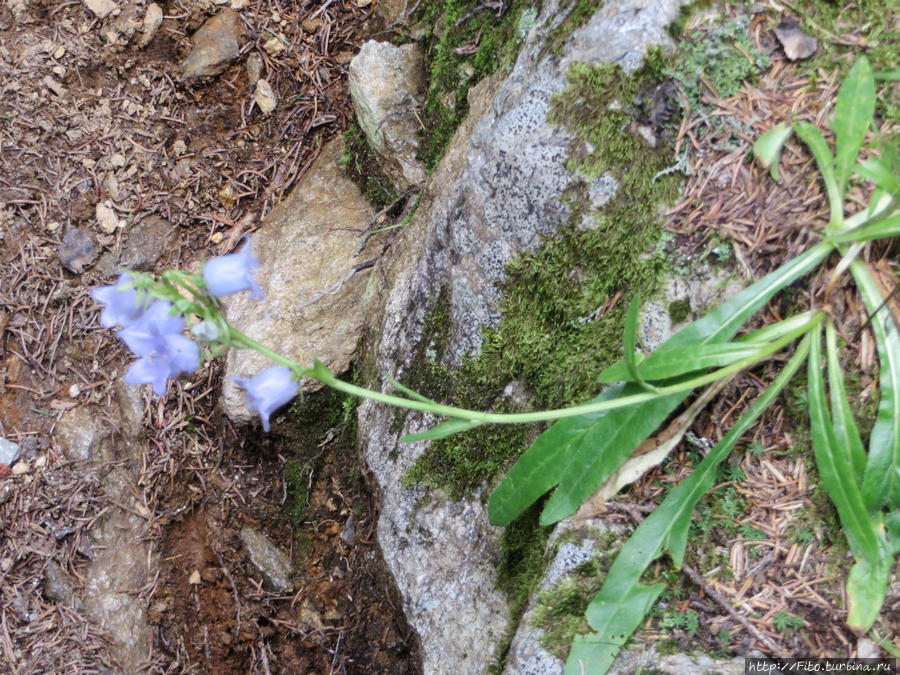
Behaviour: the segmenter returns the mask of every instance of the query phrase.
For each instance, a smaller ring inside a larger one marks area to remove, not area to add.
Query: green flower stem
[[[673,394],[686,392],[739,372],[769,357],[820,324],[825,317],[825,312],[818,312],[805,324],[770,343],[753,355],[728,366],[690,380],[665,387],[659,387],[656,392],[648,392],[606,401],[590,403],[554,410],[507,414],[475,411],[419,400],[413,400],[360,387],[343,381],[334,376],[327,368],[319,364],[312,368],[305,368],[264,346],[229,325],[229,334],[232,346],[250,348],[293,371],[299,376],[308,376],[342,392],[395,406],[483,424],[519,424],[561,419],[633,405]]]

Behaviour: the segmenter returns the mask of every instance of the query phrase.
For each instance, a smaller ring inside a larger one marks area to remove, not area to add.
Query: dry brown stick
[[[704,592],[708,595],[724,609],[732,618],[743,626],[774,655],[778,655],[779,647],[772,640],[765,635],[744,617],[739,614],[735,609],[710,586],[706,583],[702,576],[685,562],[682,566],[685,572],[691,579],[695,583],[702,588]]]

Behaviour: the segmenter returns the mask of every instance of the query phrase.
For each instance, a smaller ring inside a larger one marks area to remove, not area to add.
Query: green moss
[[[436,166],[456,129],[464,118],[468,109],[467,94],[470,87],[500,68],[510,68],[536,14],[530,0],[513,0],[501,16],[476,0],[423,0],[413,18],[427,29],[422,42],[425,53],[429,82],[424,108],[424,129],[420,142],[420,159],[430,171]]]
[[[685,320],[690,316],[691,310],[690,302],[686,300],[675,300],[669,304],[668,311],[669,316],[673,324],[678,324]]]
[[[387,176],[381,171],[379,162],[369,146],[364,133],[356,123],[351,123],[344,135],[344,151],[340,163],[347,175],[359,188],[365,198],[378,210],[390,205],[398,198],[398,194]]]
[[[757,50],[751,41],[748,32],[749,21],[745,15],[731,21],[722,22],[693,30],[681,36],[677,43],[678,52],[672,65],[664,69],[664,74],[680,84],[692,108],[696,110],[702,103],[702,98],[711,96],[710,86],[720,98],[728,98],[740,90],[769,64],[768,56]]]
[[[536,602],[533,617],[533,625],[543,631],[542,646],[562,660],[566,659],[573,637],[578,634],[585,634],[591,631],[585,617],[586,607],[601,588],[606,575],[622,544],[622,539],[614,533],[580,532],[577,537],[582,540],[589,537],[595,541],[595,550],[601,552],[589,561],[578,566],[571,575],[564,578],[553,587],[541,593]],[[551,554],[555,555],[558,547],[567,540],[562,537]]]
[[[291,405],[290,423],[285,424],[278,429],[279,434],[284,437],[291,452],[285,463],[285,479],[288,496],[288,516],[296,523],[302,523],[307,518],[307,507],[309,479],[323,453],[320,446],[330,430],[340,427],[342,433],[338,441],[349,450],[353,447],[355,432],[355,401],[338,391],[324,388]]]
[[[576,30],[587,23],[591,16],[599,10],[602,5],[602,1],[594,0],[570,0],[560,3],[560,8],[556,15],[550,17],[549,22],[558,21],[558,16],[565,13],[565,18],[558,22],[556,26],[549,31],[542,50],[542,54],[548,52],[558,57],[568,37]]]

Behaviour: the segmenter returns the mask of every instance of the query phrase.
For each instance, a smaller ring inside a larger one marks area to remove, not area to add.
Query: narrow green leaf
[[[867,459],[864,446],[849,405],[844,386],[838,351],[836,334],[832,320],[826,324],[826,355],[828,366],[828,381],[834,430],[839,450],[847,455],[853,470],[852,475],[857,486],[861,485]]]
[[[817,327],[813,333],[810,351],[808,374],[808,393],[811,437],[817,466],[823,486],[837,510],[850,548],[856,558],[875,563],[879,557],[878,541],[870,522],[859,488],[854,478],[854,471],[850,456],[839,444],[829,415],[824,389],[824,380],[821,365],[821,330]]]
[[[624,360],[629,376],[629,381],[633,381],[640,385],[642,389],[650,391],[656,391],[655,387],[648,384],[641,375],[638,369],[635,355],[636,351],[636,344],[638,315],[641,302],[639,294],[635,294],[629,306],[625,321],[623,342],[624,350]]]
[[[900,213],[871,224],[845,231],[840,234],[830,237],[830,241],[837,243],[850,243],[870,241],[900,236]]]
[[[594,674],[601,675],[609,670],[617,654],[633,631],[623,631],[617,634],[590,633],[586,635],[576,635],[573,641],[568,659],[565,665],[564,675],[579,675]],[[639,625],[652,608],[658,597],[665,587],[664,583],[648,587],[634,585],[616,608],[617,615],[610,621],[614,625],[628,626],[633,624]]]
[[[638,405],[559,421],[542,434],[509,471],[490,497],[489,514],[491,522],[496,525],[508,524],[551,488],[562,482],[566,486],[578,481],[578,492],[572,494],[562,509],[558,501],[554,506],[554,515],[541,518],[550,523],[570,515],[589,497],[650,433],[659,427],[684,398],[682,393]],[[747,320],[777,292],[816,268],[832,250],[832,244],[823,241],[750,286],[703,317],[685,327],[664,344],[662,348],[671,349],[697,343],[711,344],[728,341]],[[594,400],[609,400],[618,396],[639,393],[639,387],[614,386]],[[591,445],[583,442],[590,431]]]
[[[690,521],[698,500],[714,485],[716,468],[730,453],[736,443],[774,400],[804,362],[808,354],[810,339],[806,336],[795,353],[769,387],[708,455],[701,461],[696,470],[670,493],[653,513],[641,523],[623,547],[610,569],[599,594],[593,598],[586,612],[589,625],[597,632],[576,640],[566,665],[566,673],[578,673],[582,663],[591,665],[583,672],[601,675],[605,673],[622,645],[640,624],[663,588],[661,584],[647,587],[640,584],[640,577],[666,547],[678,567],[683,560]]]
[[[814,126],[806,122],[798,121],[793,125],[798,135],[809,148],[817,162],[825,186],[830,208],[830,219],[829,228],[836,228],[840,226],[843,220],[843,199],[842,194],[834,167],[834,159],[822,133]]]
[[[877,186],[891,194],[897,194],[900,190],[900,178],[894,172],[887,162],[881,158],[877,157],[869,157],[854,167],[854,171],[859,175],[871,181]]]
[[[872,318],[870,325],[875,336],[880,365],[879,388],[881,396],[876,421],[870,433],[868,459],[861,488],[864,501],[868,511],[876,511],[887,505],[891,509],[900,508],[900,335],[875,281],[862,261],[858,259],[851,264],[850,269],[862,297],[864,305]]]
[[[470,430],[481,426],[481,422],[459,419],[453,419],[442,423],[425,431],[406,435],[399,440],[404,443],[426,440],[435,440],[447,437],[454,434]]]
[[[873,75],[876,80],[895,81],[900,81],[900,70],[895,70],[891,71],[883,71],[877,72]]]
[[[770,169],[771,177],[777,182],[781,181],[778,166],[783,147],[793,132],[791,126],[785,123],[780,123],[761,135],[754,144],[753,153],[763,166]]]
[[[758,353],[767,343],[743,342],[739,343],[707,344],[693,345],[670,350],[658,349],[647,356],[636,368],[643,379],[653,381],[674,378],[685,374],[717,367],[724,367]],[[620,362],[609,367],[600,374],[599,381],[606,383],[629,381],[636,381],[625,363]]]
[[[544,494],[558,483],[565,466],[565,458],[570,447],[578,441],[607,414],[619,411],[601,412],[563,419],[555,423],[537,438],[510,470],[491,494],[488,506],[489,521],[494,525],[507,525]],[[607,389],[591,402],[597,402],[615,399],[623,392],[623,385],[617,385]],[[644,409],[647,404],[638,407]]]
[[[860,55],[840,88],[835,106],[835,115],[831,126],[835,133],[836,144],[835,157],[836,172],[840,197],[844,195],[851,172],[865,138],[866,133],[873,120],[875,105],[875,85],[870,66],[865,56]]]

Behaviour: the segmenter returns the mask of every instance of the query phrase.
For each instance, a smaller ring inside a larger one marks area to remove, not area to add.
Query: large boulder
[[[313,165],[287,198],[270,213],[252,239],[253,249],[261,264],[256,276],[266,296],[262,302],[253,300],[245,293],[230,296],[223,304],[226,315],[233,326],[282,355],[310,367],[316,358],[337,373],[346,370],[354,355],[363,326],[366,279],[368,272],[354,269],[367,258],[358,256],[362,241],[360,234],[375,214],[355,184],[344,175],[339,165],[343,152],[343,140],[339,137],[325,146]],[[230,377],[251,378],[273,363],[253,350],[230,350],[227,358],[223,392],[223,410],[233,420],[246,423],[254,417],[244,406],[244,394]],[[310,390],[321,386],[313,381],[304,384]]]
[[[665,28],[676,18],[681,1],[669,0],[648,5],[637,0],[608,0],[590,21],[567,40],[558,58],[543,44],[559,10],[558,2],[546,2],[509,76],[497,75],[469,91],[470,113],[449,146],[411,223],[402,231],[376,276],[386,299],[383,313],[375,317],[369,371],[401,378],[418,351],[426,317],[443,291],[449,299],[450,326],[445,365],[451,367],[480,351],[483,329],[498,324],[505,265],[517,254],[534,249],[571,219],[563,198],[564,191],[584,180],[565,169],[572,137],[546,121],[551,97],[566,86],[565,73],[572,62],[620,64],[627,73],[637,68],[648,47],[669,41]],[[399,419],[390,408],[366,400],[359,409],[360,440],[364,456],[384,497],[378,528],[379,541],[402,594],[407,618],[421,636],[426,673],[487,673],[504,636],[512,628],[506,598],[496,587],[500,529],[490,526],[479,494],[457,503],[432,492],[423,500],[424,489],[404,485],[402,479],[425,449],[427,442],[400,444],[398,438],[434,425],[434,419],[416,412]],[[600,177],[587,191],[601,203],[616,187],[609,177]],[[378,375],[368,385],[387,391],[392,387]],[[517,637],[517,646],[529,637]]]

